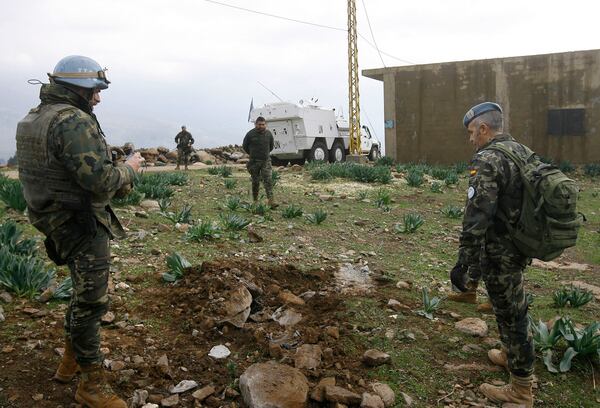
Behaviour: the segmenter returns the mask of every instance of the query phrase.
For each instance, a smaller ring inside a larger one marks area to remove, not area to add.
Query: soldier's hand
[[[132,167],[135,172],[138,172],[144,161],[144,159],[139,152],[136,152],[124,163]]]

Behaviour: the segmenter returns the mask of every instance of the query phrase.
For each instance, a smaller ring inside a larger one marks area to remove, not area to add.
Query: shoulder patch
[[[469,200],[473,198],[475,195],[475,188],[471,186],[468,188],[467,195]]]

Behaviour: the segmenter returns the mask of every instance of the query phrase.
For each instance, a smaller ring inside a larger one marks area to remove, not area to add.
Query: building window
[[[585,109],[549,109],[548,112],[547,126],[549,135],[556,135],[561,136],[565,135],[570,136],[578,136],[585,135]]]

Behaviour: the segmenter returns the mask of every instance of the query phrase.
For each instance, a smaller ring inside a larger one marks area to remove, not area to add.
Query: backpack
[[[509,223],[505,214],[499,211],[498,216],[505,224],[513,242],[519,251],[528,257],[548,261],[557,258],[567,248],[575,246],[579,230],[584,216],[577,212],[576,207],[579,189],[574,181],[570,179],[554,165],[543,163],[535,153],[525,146],[526,155],[522,155],[514,151],[503,142],[498,142],[486,148],[502,152],[518,167],[523,185],[523,200],[520,217],[516,224]]]

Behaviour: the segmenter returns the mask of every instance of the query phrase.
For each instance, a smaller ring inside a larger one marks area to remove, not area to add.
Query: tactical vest
[[[29,208],[37,212],[49,212],[61,210],[69,210],[78,211],[91,209],[91,194],[81,188],[67,171],[64,166],[52,153],[48,148],[52,143],[48,136],[50,128],[60,114],[70,110],[77,110],[76,107],[66,104],[44,104],[30,110],[29,114],[18,123],[16,137],[19,178],[23,186],[23,192]]]

